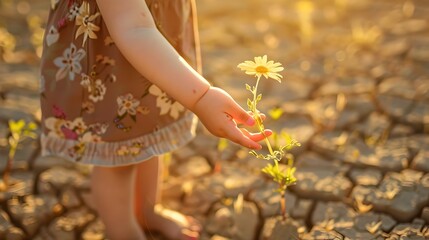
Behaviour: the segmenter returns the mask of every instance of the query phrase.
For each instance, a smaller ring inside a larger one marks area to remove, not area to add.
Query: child
[[[252,116],[241,108],[225,91],[211,86],[191,65],[198,69],[199,59],[198,39],[196,35],[195,8],[193,0],[61,0],[52,0],[50,13],[46,29],[41,67],[41,100],[43,133],[42,138],[43,155],[55,154],[80,163],[94,165],[91,180],[92,192],[97,210],[106,227],[108,239],[146,239],[142,229],[157,230],[170,239],[198,239],[200,227],[194,219],[163,208],[159,205],[160,175],[160,163],[159,156],[184,145],[193,138],[196,121],[192,112],[196,114],[208,130],[216,136],[226,138],[245,147],[256,149],[261,147],[257,142],[264,138],[264,134],[254,134],[238,128],[237,124],[253,125],[255,121]]]

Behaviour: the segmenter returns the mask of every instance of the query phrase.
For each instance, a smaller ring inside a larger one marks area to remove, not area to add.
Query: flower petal
[[[284,70],[281,63],[272,61],[267,59],[267,55],[262,55],[264,56],[260,56],[254,57],[255,62],[251,61],[244,61],[244,62],[237,65],[242,71],[249,75],[253,75],[257,77],[259,77],[263,76],[268,79],[269,78],[271,78],[280,82],[282,77],[278,72],[280,72]]]

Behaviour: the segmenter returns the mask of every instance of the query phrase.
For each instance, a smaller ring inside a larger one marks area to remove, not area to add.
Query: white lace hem
[[[195,135],[195,131],[197,123],[197,119],[193,114],[189,114],[180,120],[165,127],[153,133],[132,139],[123,141],[113,142],[86,142],[84,151],[78,158],[74,157],[69,154],[69,150],[79,143],[78,141],[53,137],[42,134],[41,138],[42,152],[42,156],[58,156],[69,160],[78,163],[109,167],[122,166],[139,163],[151,158],[157,156],[173,151],[185,145],[193,139]],[[117,154],[117,150],[122,146],[130,146],[136,142],[142,144],[138,154],[129,154],[121,155]]]

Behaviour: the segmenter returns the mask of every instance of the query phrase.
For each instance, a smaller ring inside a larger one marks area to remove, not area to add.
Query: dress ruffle
[[[157,156],[173,151],[185,145],[193,139],[195,135],[195,131],[197,123],[197,118],[191,112],[181,119],[155,132],[132,139],[123,141],[111,142],[85,142],[85,149],[78,161],[67,153],[79,143],[78,141],[49,136],[45,134],[41,134],[42,155],[47,156],[52,155],[61,157],[74,162],[93,165],[97,166],[112,167],[129,165],[139,163],[151,158]],[[136,143],[139,147],[139,151],[126,154],[118,154],[121,149],[125,146],[136,146]]]

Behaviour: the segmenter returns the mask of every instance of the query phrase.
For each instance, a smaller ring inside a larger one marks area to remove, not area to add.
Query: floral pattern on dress
[[[85,142],[100,142],[101,140],[100,136],[106,132],[108,125],[106,124],[97,123],[93,125],[86,125],[80,116],[72,121],[59,118],[49,117],[44,122],[46,127],[48,131],[48,136],[59,138],[74,140],[77,140]],[[103,127],[95,126],[101,124]],[[95,131],[96,128],[99,131]]]
[[[79,36],[83,34],[83,39],[82,46],[84,46],[86,41],[87,41],[88,37],[91,39],[97,39],[97,36],[95,32],[99,31],[100,27],[95,24],[94,25],[94,20],[101,15],[100,14],[99,12],[95,12],[97,13],[91,15],[90,8],[90,6],[88,2],[84,1],[80,7],[79,9],[79,13],[75,18],[75,25],[79,27],[76,32],[75,38],[77,39]]]
[[[82,101],[81,111],[85,113],[90,114],[94,113],[95,109],[95,106],[93,102],[89,101],[84,101],[83,103]]]
[[[127,155],[135,156],[139,155],[144,145],[143,143],[139,142],[134,142],[130,145],[122,145],[116,149],[116,155],[121,156],[129,156]]]
[[[109,46],[113,44],[114,44],[114,43],[113,39],[109,36],[106,36],[104,40],[104,42],[105,46]]]
[[[160,110],[160,115],[162,115],[169,114],[172,118],[176,119],[179,117],[180,113],[184,111],[186,109],[179,102],[175,101],[159,88],[155,85],[151,85],[149,89],[149,93],[157,97],[156,102],[156,106],[161,109]]]
[[[113,74],[102,74],[108,67],[112,67],[116,64],[114,60],[106,56],[101,55],[97,55],[96,59],[96,63],[92,65],[91,71],[88,76],[88,74],[84,73],[81,74],[81,78],[80,85],[85,89],[88,94],[88,98],[90,101],[83,102],[82,107],[82,111],[89,114],[93,113],[95,109],[95,105],[90,103],[99,102],[103,100],[107,90],[106,83],[112,83],[116,82],[116,76]],[[104,76],[102,79],[102,75]]]
[[[53,45],[55,43],[59,40],[60,35],[57,28],[53,26],[51,26],[47,33],[45,40],[46,41],[46,45],[49,46]]]
[[[149,113],[149,109],[145,106],[141,106],[140,104],[141,102],[130,93],[127,93],[127,94],[119,96],[117,99],[118,108],[117,111],[117,115],[113,121],[118,129],[122,130],[127,132],[127,131],[131,130],[131,126],[125,126],[122,122],[123,119],[128,116],[135,122],[137,121],[137,114],[144,114],[144,115]]]
[[[76,17],[80,14],[80,8],[78,4],[77,3],[73,3],[69,9],[68,15],[67,17],[69,21],[74,21]]]
[[[68,75],[68,79],[72,81],[75,79],[75,74],[80,74],[82,70],[81,61],[86,55],[86,51],[84,49],[80,49],[78,50],[75,45],[71,43],[70,47],[64,50],[63,55],[62,57],[58,57],[54,59],[54,62],[55,66],[59,67],[59,69],[56,74],[55,79],[58,81],[63,79],[67,77]]]
[[[48,132],[48,137],[63,138],[61,139],[75,140],[76,144],[72,147],[67,150],[71,158],[72,157],[78,159],[84,153],[85,149],[85,143],[96,142],[102,142],[101,136],[107,131],[108,125],[104,123],[97,123],[89,125],[86,124],[81,117],[76,118],[72,120],[66,120],[66,115],[58,106],[54,105],[53,108],[54,117],[50,117],[44,120],[44,124]]]
[[[127,114],[129,114],[131,118],[135,121],[135,116],[137,112],[137,109],[140,104],[140,101],[134,98],[134,96],[132,94],[128,93],[128,94],[121,96],[120,95],[117,99],[118,109],[118,115],[121,119],[122,118]]]
[[[117,128],[125,132],[127,132],[131,130],[131,126],[125,126],[122,122],[123,119],[128,116],[135,122],[137,121],[137,109],[138,109],[140,105],[140,101],[134,97],[131,93],[127,93],[127,94],[120,96],[116,99],[116,101],[118,105],[117,115],[113,121],[115,124],[116,128]]]

